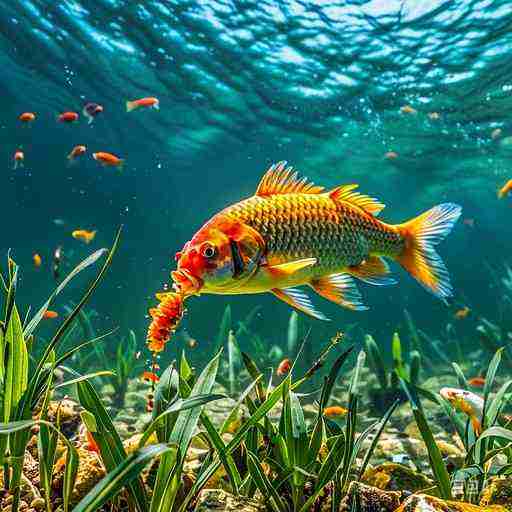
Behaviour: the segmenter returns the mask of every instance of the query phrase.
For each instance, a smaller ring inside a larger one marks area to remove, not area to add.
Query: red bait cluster
[[[183,299],[182,295],[173,292],[157,293],[156,298],[161,302],[158,306],[149,310],[152,321],[148,329],[147,340],[148,349],[154,353],[158,353],[164,350],[165,345],[179,324],[184,314]]]

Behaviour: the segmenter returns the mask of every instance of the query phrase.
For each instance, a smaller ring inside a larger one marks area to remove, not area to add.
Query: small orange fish
[[[159,100],[155,97],[145,97],[135,100],[126,102],[126,112],[130,112],[141,107],[148,107],[153,108],[157,110],[159,109]]]
[[[440,117],[439,113],[435,112],[429,112],[428,115],[429,119],[434,120],[438,120]]]
[[[460,309],[455,312],[454,317],[455,319],[460,320],[464,319],[469,315],[471,311],[469,307],[466,306]]]
[[[35,120],[36,116],[34,113],[30,112],[25,112],[21,114],[18,119],[21,121],[26,123],[31,122]]]
[[[340,406],[331,406],[326,408],[325,408],[323,412],[323,415],[328,418],[334,418],[344,416],[348,413],[348,409],[344,408]]]
[[[398,153],[397,153],[394,151],[389,151],[384,154],[384,158],[388,160],[394,160],[398,158]]]
[[[76,145],[72,150],[67,157],[67,158],[71,164],[75,159],[75,158],[80,156],[86,153],[87,149],[85,145]]]
[[[483,388],[485,384],[485,378],[480,376],[476,377],[475,377],[468,380],[468,384],[469,384],[474,387]]]
[[[43,315],[43,318],[46,319],[53,319],[58,317],[58,313],[52,310],[46,310]]]
[[[24,152],[20,149],[15,152],[13,159],[14,161],[14,170],[15,170],[21,167],[24,167]]]
[[[465,218],[463,221],[464,225],[467,225],[469,227],[474,228],[475,224],[475,219],[471,218]]]
[[[285,358],[280,363],[276,371],[277,376],[282,376],[286,375],[290,371],[292,364],[290,360],[291,359]]]
[[[498,198],[501,199],[507,195],[512,189],[512,179],[509,179],[498,191]]]
[[[116,167],[120,170],[122,170],[124,164],[124,160],[119,158],[115,155],[107,152],[97,152],[92,155],[94,159],[100,163],[101,165],[106,166]]]
[[[33,256],[33,260],[34,266],[38,268],[40,267],[42,263],[42,259],[40,255],[38,253],[34,253]]]
[[[142,375],[142,379],[148,381],[155,383],[156,383],[159,381],[159,377],[153,372],[148,371],[144,371]]]
[[[400,108],[400,112],[404,114],[416,114],[417,112],[417,110],[413,108],[413,107],[409,105],[405,105]]]
[[[86,433],[87,442],[86,446],[85,446],[88,451],[92,451],[98,453],[99,455],[100,451],[100,450],[98,445],[94,439],[93,435],[87,430]]]
[[[57,120],[60,122],[71,123],[76,122],[79,118],[79,114],[75,112],[63,112],[58,116]]]
[[[72,237],[76,239],[84,242],[88,245],[95,237],[97,232],[96,230],[92,231],[85,230],[81,229],[83,230],[74,230],[72,233]]]

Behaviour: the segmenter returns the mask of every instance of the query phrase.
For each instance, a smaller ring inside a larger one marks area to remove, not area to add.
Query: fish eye
[[[205,242],[201,247],[201,253],[204,257],[209,259],[214,257],[215,256],[217,251],[216,250],[215,246],[208,242]]]

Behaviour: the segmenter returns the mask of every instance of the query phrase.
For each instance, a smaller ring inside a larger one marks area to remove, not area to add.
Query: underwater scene
[[[4,218],[0,257],[0,509],[6,512],[228,512],[512,512],[512,165],[512,2],[503,0],[0,0],[2,206]]]

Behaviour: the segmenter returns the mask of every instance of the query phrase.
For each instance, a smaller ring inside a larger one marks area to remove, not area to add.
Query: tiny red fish
[[[126,112],[130,112],[141,107],[146,107],[153,108],[157,110],[159,109],[159,100],[155,97],[145,97],[135,100],[126,102]]]
[[[286,375],[290,371],[292,364],[290,360],[291,359],[285,358],[287,359],[282,360],[278,367],[276,371],[277,376],[282,376]]]
[[[469,384],[474,387],[483,388],[485,384],[485,378],[480,376],[476,377],[475,377],[468,380],[468,384]]]
[[[100,452],[99,447],[95,440],[93,436],[87,429],[86,434],[87,442],[86,446],[86,450],[95,452],[99,454]]]
[[[512,179],[509,179],[498,191],[498,198],[501,199],[507,195],[508,195],[511,190],[512,190]]]
[[[144,371],[142,375],[142,379],[148,381],[155,383],[156,383],[159,381],[159,377],[153,372],[148,371]]]
[[[35,113],[29,112],[25,112],[21,114],[18,119],[23,122],[28,123],[34,121],[36,117]]]
[[[14,159],[14,170],[24,166],[24,152],[21,150],[17,150],[14,154],[13,161]]]
[[[43,315],[43,318],[48,319],[53,319],[58,317],[58,313],[54,311],[50,310],[46,310]]]
[[[124,160],[120,158],[113,154],[106,152],[97,152],[93,154],[93,158],[97,161],[104,166],[116,167],[121,170],[124,164]]]
[[[474,228],[475,224],[475,219],[471,218],[465,218],[463,221],[464,225],[467,225],[469,227]]]
[[[340,406],[331,406],[326,408],[325,408],[323,412],[323,415],[328,418],[333,418],[340,417],[346,415],[348,411],[347,409]]]
[[[76,158],[86,153],[87,149],[85,145],[76,145],[72,150],[67,157],[67,158],[71,164],[75,159]]]
[[[397,153],[394,151],[389,151],[385,153],[384,158],[388,160],[394,160],[398,158],[398,153]]]
[[[60,122],[71,123],[76,122],[79,118],[79,114],[75,112],[63,112],[58,116],[57,120]]]

